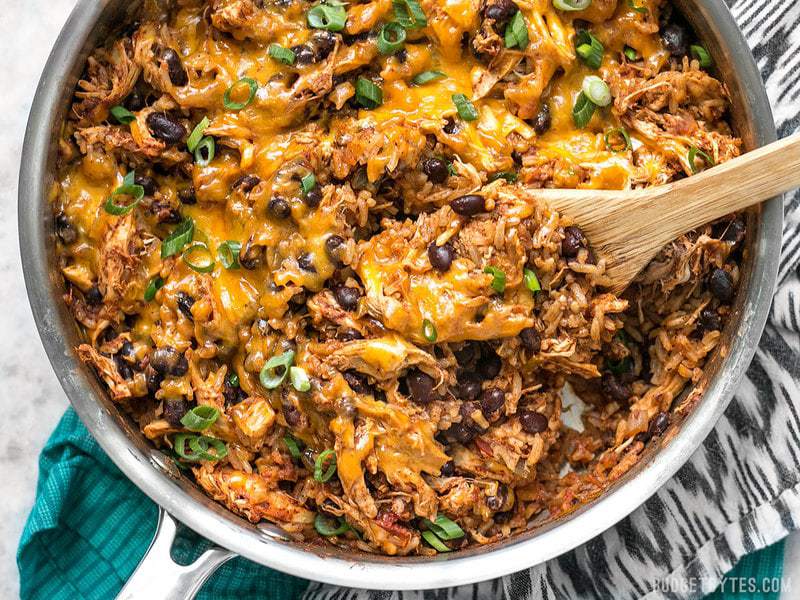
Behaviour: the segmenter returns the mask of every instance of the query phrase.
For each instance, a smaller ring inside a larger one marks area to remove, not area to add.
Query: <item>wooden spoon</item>
[[[611,191],[550,189],[532,190],[533,194],[570,219],[583,230],[597,258],[606,260],[607,274],[613,282],[610,289],[616,293],[623,291],[664,246],[682,234],[733,212],[742,210],[800,186],[800,135],[794,135],[724,163],[694,176],[665,185],[636,190]]]

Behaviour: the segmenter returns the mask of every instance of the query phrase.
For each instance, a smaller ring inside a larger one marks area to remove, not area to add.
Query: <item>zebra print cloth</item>
[[[497,580],[445,590],[425,592],[378,592],[312,584],[304,600],[425,600],[444,599],[577,600],[670,599],[697,598],[714,590],[723,576],[744,555],[776,542],[800,525],[800,402],[792,402],[800,397],[800,285],[797,269],[800,258],[800,193],[786,196],[784,237],[778,287],[770,318],[741,390],[704,444],[669,483],[628,518],[578,549],[542,565]],[[767,86],[780,136],[784,138],[800,128],[800,3],[796,0],[726,0],[749,42]]]

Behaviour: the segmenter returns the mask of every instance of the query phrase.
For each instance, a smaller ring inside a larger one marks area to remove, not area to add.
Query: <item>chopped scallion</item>
[[[254,99],[258,89],[258,84],[254,79],[245,77],[238,80],[228,88],[224,94],[223,101],[225,108],[238,111],[243,109],[249,105]],[[241,89],[245,84],[248,88],[249,92],[247,99],[243,102],[236,102],[232,100],[232,95],[237,89]]]
[[[111,114],[119,123],[127,125],[136,120],[136,116],[132,112],[128,110],[125,107],[118,105],[111,107],[110,112]]]
[[[153,300],[157,292],[165,283],[163,279],[159,276],[155,276],[150,280],[146,289],[144,293],[144,301],[149,302]]]
[[[299,367],[292,366],[289,370],[290,381],[292,385],[297,391],[306,392],[311,389],[311,385],[310,380],[305,370]]]
[[[239,253],[241,249],[241,243],[233,240],[227,240],[218,246],[217,253],[218,258],[224,267],[229,270],[234,270],[240,268],[239,258]]]
[[[427,26],[427,20],[418,0],[393,0],[393,8],[396,21],[406,29],[419,29]]]
[[[505,171],[492,174],[489,178],[489,182],[495,181],[499,179],[503,179],[509,183],[513,183],[517,181],[518,176],[516,172],[510,171]]]
[[[452,100],[455,105],[460,118],[466,121],[473,121],[478,119],[478,111],[470,100],[463,94],[452,94]]]
[[[433,81],[446,78],[447,76],[444,72],[433,70],[427,70],[429,71],[424,71],[416,75],[412,78],[412,83],[415,85],[424,85]]]
[[[438,514],[434,522],[427,519],[423,519],[424,525],[430,530],[436,534],[436,536],[442,540],[452,540],[464,537],[465,533],[459,525],[444,515]]]
[[[213,159],[215,155],[215,151],[216,147],[214,137],[206,136],[201,139],[194,151],[195,163],[203,167],[207,166]]]
[[[523,272],[524,277],[523,277],[526,288],[530,291],[534,293],[541,291],[541,285],[536,274],[533,270],[525,268]]]
[[[630,136],[624,128],[614,128],[607,131],[604,138],[607,149],[612,152],[617,153],[624,152],[632,148],[632,144]],[[621,140],[622,144],[619,143]]]
[[[593,0],[553,0],[553,6],[560,11],[573,12],[584,10],[590,6]]]
[[[205,243],[201,242],[195,242],[184,251],[182,257],[183,262],[193,270],[200,273],[209,273],[213,272],[215,265],[211,251]]]
[[[636,0],[627,0],[628,6],[633,10],[638,13],[642,14],[647,13],[649,12],[647,8],[642,6],[638,6],[635,1]]]
[[[297,441],[293,437],[286,435],[283,439],[291,455],[295,459],[301,458],[301,452]]]
[[[362,106],[368,109],[373,109],[381,105],[383,101],[383,93],[380,87],[364,77],[358,77],[355,89],[357,102]]]
[[[600,68],[605,50],[603,44],[587,30],[579,30],[576,36],[576,52],[586,65],[595,70]]]
[[[697,45],[691,45],[690,50],[693,57],[699,61],[700,67],[705,69],[710,68],[713,64],[713,60],[710,54],[703,46]]]
[[[584,78],[582,86],[582,90],[586,97],[599,107],[605,107],[610,105],[613,100],[609,86],[599,77],[591,75]]]
[[[493,275],[493,279],[490,286],[498,293],[502,294],[505,290],[506,284],[506,274],[499,268],[492,266],[486,266],[484,269],[484,273]]]
[[[181,424],[186,428],[192,431],[198,432],[207,429],[216,422],[219,416],[219,410],[212,406],[208,405],[199,405],[187,411],[180,420]]]
[[[268,55],[275,60],[286,65],[293,65],[296,59],[296,55],[294,51],[284,47],[276,43],[272,43],[268,48]]]
[[[715,162],[711,156],[705,152],[695,147],[691,147],[688,154],[688,161],[693,174],[697,174],[700,170],[696,165],[697,158],[701,158],[707,168],[715,166]]]
[[[259,377],[262,386],[267,389],[275,389],[283,383],[289,373],[289,369],[293,362],[295,355],[294,351],[290,350],[271,358],[265,363],[260,372]]]
[[[438,336],[436,328],[432,321],[427,318],[423,320],[422,329],[422,333],[424,338],[428,341],[432,343],[436,342]]]
[[[586,95],[584,92],[580,92],[573,108],[573,120],[577,128],[583,128],[587,126],[591,119],[597,107]]]
[[[521,11],[517,11],[507,25],[505,30],[504,39],[505,46],[508,48],[517,48],[522,51],[529,45],[529,35],[526,23]]]
[[[634,61],[638,60],[638,54],[635,49],[631,47],[626,45],[624,48],[623,52],[626,58],[630,61]]]
[[[335,32],[344,29],[347,18],[347,14],[344,5],[339,2],[334,2],[329,0],[312,7],[307,14],[307,20],[310,27]]]
[[[204,117],[194,128],[187,140],[187,148],[190,152],[194,153],[204,135],[204,132],[210,123],[208,117]]]
[[[316,178],[314,173],[309,173],[301,178],[301,189],[306,196],[316,185]]]
[[[317,456],[314,467],[314,479],[319,482],[323,483],[329,481],[336,471],[336,455],[334,450],[330,449],[326,449]]]
[[[141,201],[144,197],[145,193],[143,186],[135,184],[135,171],[130,171],[124,176],[122,185],[114,190],[111,195],[104,204],[104,210],[111,215],[120,216],[130,213]],[[127,204],[117,204],[114,199],[119,196],[126,196],[130,197],[134,200]]]
[[[449,552],[452,550],[444,544],[431,530],[423,530],[421,533],[422,536],[429,545],[439,552]]]
[[[380,53],[385,55],[392,54],[402,48],[406,38],[406,30],[400,23],[394,22],[390,22],[383,26],[377,38],[377,46]]]
[[[336,519],[319,514],[317,514],[314,521],[314,527],[319,534],[325,537],[330,537],[346,533],[350,528],[346,521],[340,517]]]

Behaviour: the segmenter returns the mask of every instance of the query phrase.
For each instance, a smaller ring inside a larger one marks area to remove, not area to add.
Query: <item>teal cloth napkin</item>
[[[64,415],[40,456],[37,497],[21,538],[17,558],[20,575],[22,600],[108,600],[115,597],[142,557],[153,536],[157,520],[157,507],[120,472],[87,431],[71,407]],[[251,600],[287,600],[299,598],[309,582],[261,566],[242,558],[236,558],[223,565],[204,586],[198,596],[200,600],[222,599]],[[782,576],[783,544],[778,544],[745,558],[728,577],[753,577],[757,581]],[[172,555],[183,564],[190,563],[212,544],[186,528],[179,528]],[[708,600],[778,600],[780,594],[738,593],[718,591]]]

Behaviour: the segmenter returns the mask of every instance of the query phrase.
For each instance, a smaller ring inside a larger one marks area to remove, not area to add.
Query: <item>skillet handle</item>
[[[178,523],[169,513],[159,506],[159,519],[156,532],[149,548],[136,569],[118,595],[116,600],[149,600],[156,598],[163,600],[192,600],[205,582],[222,564],[235,557],[236,553],[218,547],[212,548],[203,553],[195,562],[185,566],[177,564],[171,557],[171,548],[176,534]]]

